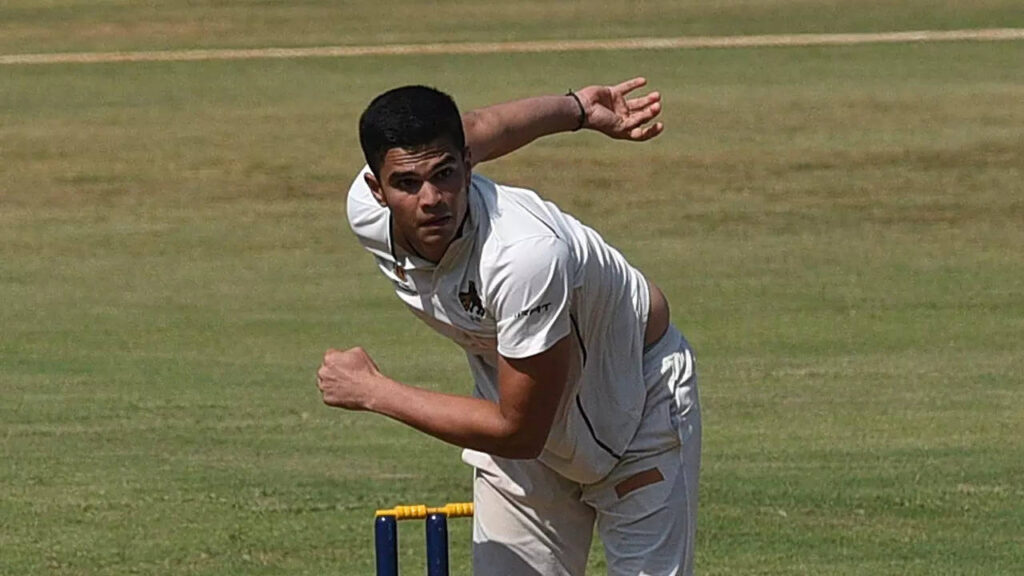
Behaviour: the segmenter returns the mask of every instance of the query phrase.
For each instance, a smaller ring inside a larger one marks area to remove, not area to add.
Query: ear
[[[381,186],[375,175],[371,172],[364,173],[364,180],[378,204],[383,207],[387,207],[386,200]]]
[[[466,175],[466,183],[468,187],[471,180],[473,164],[472,159],[470,148],[466,146],[463,151],[464,168]]]

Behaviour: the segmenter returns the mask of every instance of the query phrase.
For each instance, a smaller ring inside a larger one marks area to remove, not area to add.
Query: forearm
[[[437,438],[454,445],[508,458],[534,458],[538,452],[536,442],[529,438],[510,419],[506,418],[498,404],[484,399],[446,394],[409,386],[384,377],[372,399],[367,402],[366,409],[387,416]]]
[[[571,96],[539,96],[495,105],[471,111],[462,116],[467,145],[470,149],[472,161],[478,163],[501,157],[541,137],[555,133],[571,131],[579,127],[580,108]]]
[[[538,457],[547,441],[563,391],[568,371],[571,338],[566,336],[547,350],[527,358],[509,359],[499,356],[498,371],[500,402],[440,393],[404,385],[383,375],[364,349],[357,347],[346,350],[328,350],[317,373],[317,384],[326,405],[353,410],[367,410],[390,417],[451,444],[503,457],[525,459]]]
[[[642,142],[658,136],[665,127],[659,122],[651,122],[661,112],[661,98],[658,91],[634,98],[627,97],[631,92],[646,85],[646,79],[637,77],[613,86],[587,86],[576,91],[575,96],[543,96],[518,100],[471,111],[463,115],[464,132],[472,163],[480,163],[503,156],[545,135],[570,131],[583,127],[599,132],[611,138]]]

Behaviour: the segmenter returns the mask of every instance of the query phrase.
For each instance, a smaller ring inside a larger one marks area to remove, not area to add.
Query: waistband
[[[662,348],[667,350],[680,340],[684,340],[680,331],[676,328],[674,324],[670,323],[664,333],[659,339],[643,348],[643,354],[645,358],[649,355],[658,355],[657,351]]]

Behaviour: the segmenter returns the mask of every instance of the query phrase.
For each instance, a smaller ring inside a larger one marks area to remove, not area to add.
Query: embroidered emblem
[[[474,282],[470,281],[466,292],[458,292],[460,302],[465,311],[476,318],[481,319],[486,315],[480,299]]]

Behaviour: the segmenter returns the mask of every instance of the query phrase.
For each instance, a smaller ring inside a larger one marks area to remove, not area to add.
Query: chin
[[[429,239],[425,239],[422,243],[422,246],[425,252],[443,253],[447,248],[451,241],[446,237],[434,237]]]
[[[452,241],[456,231],[445,228],[443,229],[437,229],[425,232],[420,235],[420,242],[425,247],[435,247],[439,245],[446,245]]]
[[[420,238],[420,243],[421,248],[420,253],[426,255],[430,253],[441,255],[446,251],[453,239],[453,234],[447,233],[439,233],[431,234]]]

